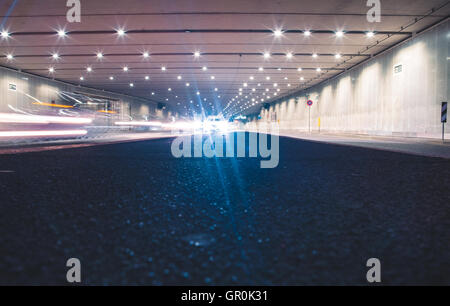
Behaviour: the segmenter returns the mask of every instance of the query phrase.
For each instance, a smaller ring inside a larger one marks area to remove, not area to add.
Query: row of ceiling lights
[[[61,29],[55,32],[61,38],[62,38],[66,37],[69,33],[64,30],[65,29]],[[273,30],[273,35],[276,37],[280,37],[286,32],[281,29],[275,29],[277,30]],[[0,33],[0,36],[5,39],[10,37],[11,33],[6,30],[2,30]],[[116,29],[116,34],[120,37],[124,36],[127,32],[123,29]],[[345,33],[345,32],[341,30],[336,30],[335,33],[336,37],[343,37]],[[302,33],[306,36],[311,36],[314,31],[308,30],[306,30]],[[367,37],[373,37],[376,33],[372,31],[367,31],[366,34]]]

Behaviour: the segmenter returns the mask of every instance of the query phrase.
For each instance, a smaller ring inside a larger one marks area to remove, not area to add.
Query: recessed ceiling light
[[[370,31],[371,32],[367,32],[366,34],[367,38],[368,36],[369,38],[374,36],[374,32]]]
[[[338,31],[335,33],[337,37],[342,37],[344,34],[344,32],[342,31]]]
[[[82,82],[84,79],[84,77],[82,76],[79,78]]]
[[[293,55],[291,52],[288,52],[286,55],[287,58],[290,59],[294,56]]]
[[[317,72],[321,72],[321,68],[317,68],[316,70]]]
[[[270,76],[268,76],[267,75],[266,80],[270,80]]]
[[[168,91],[172,91],[172,89],[170,88],[168,88]]]
[[[55,54],[52,54],[52,58],[56,60],[57,58],[58,60],[59,56],[57,53],[53,53]]]
[[[12,54],[7,54],[6,56],[8,60],[12,60],[14,58]]]
[[[279,85],[276,83],[274,83],[273,86],[276,87]]]
[[[264,52],[263,56],[265,59],[269,59],[271,56],[272,55],[268,52]]]
[[[86,69],[89,73],[90,71],[91,73],[92,69],[91,67],[87,67]]]
[[[151,78],[149,76],[145,76],[145,80],[149,80]]]
[[[283,32],[281,31],[283,30],[277,29],[273,31],[273,33],[275,37],[279,37],[282,36]]]
[[[148,52],[144,52],[143,55],[144,58],[148,58],[149,57],[149,53]]]
[[[341,55],[339,53],[335,55],[335,57],[336,59],[340,59],[341,57]]]
[[[194,57],[198,58],[199,56],[200,58],[200,52],[199,51],[195,51],[194,53]]]
[[[154,91],[153,93],[152,91],[151,95],[155,95]]]
[[[134,84],[132,83],[129,84],[130,87],[134,87]]]
[[[190,86],[190,83],[187,83],[185,84],[187,88],[188,87]]]
[[[263,67],[259,67],[258,69],[259,71],[263,71],[265,69]]]
[[[114,77],[112,76],[109,77],[110,80],[114,80]]]
[[[200,92],[198,91],[195,93],[198,95],[200,95]]]
[[[302,33],[306,36],[310,36],[311,35],[311,31],[307,30],[306,30]]]
[[[6,31],[2,31],[1,34],[0,34],[3,39],[9,38],[10,37],[10,33]]]
[[[50,73],[53,73],[55,71],[53,67],[51,67],[48,69]]]
[[[203,71],[207,71],[205,70],[209,69],[205,66],[203,66],[202,69]]]
[[[300,77],[300,81],[303,81],[304,79],[304,77]]]
[[[166,71],[166,67],[164,66],[162,67],[161,68],[162,71]]]
[[[215,79],[215,76],[212,76],[210,77],[212,81],[213,80]]]
[[[99,51],[96,55],[98,59],[99,57],[99,59],[103,58],[103,54],[100,52]]]
[[[249,77],[250,80],[254,80],[254,77],[252,76]]]
[[[57,35],[61,38],[65,37],[67,34],[64,30],[58,30],[57,33]]]
[[[303,69],[299,67],[297,70],[299,72],[303,71],[301,70]]]
[[[181,74],[180,76],[179,74],[177,77],[178,80],[181,80],[182,78]]]
[[[217,93],[218,89],[219,88],[214,88],[214,92],[215,90]]]
[[[123,66],[123,71],[127,72],[129,69],[126,65],[124,68]]]
[[[122,29],[118,29],[117,32],[118,35],[121,36],[125,35],[126,32]]]

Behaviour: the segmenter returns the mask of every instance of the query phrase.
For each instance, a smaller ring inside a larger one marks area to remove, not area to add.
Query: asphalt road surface
[[[173,158],[170,149],[171,139],[163,139],[71,149],[0,156],[0,284],[66,284],[66,260],[73,257],[81,260],[82,284],[89,285],[247,285],[366,284],[366,260],[377,257],[381,262],[382,284],[450,284],[450,160],[417,156],[353,147],[317,143],[287,138],[280,138],[280,163],[276,169],[261,169],[259,158]]]

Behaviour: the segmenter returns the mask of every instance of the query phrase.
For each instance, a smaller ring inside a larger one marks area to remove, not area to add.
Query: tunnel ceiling
[[[316,0],[275,1],[271,0],[249,1],[234,0],[220,1],[188,1],[184,0],[158,1],[131,0],[123,1],[81,1],[81,23],[68,23],[66,1],[57,0],[35,1],[17,1],[9,0],[0,2],[1,30],[10,34],[0,38],[0,62],[4,66],[76,84],[142,97],[169,105],[182,113],[199,110],[201,106],[210,112],[213,106],[228,115],[241,112],[256,111],[262,104],[323,81],[410,37],[445,18],[450,12],[449,1],[438,0],[418,1],[405,0],[381,1],[381,23],[368,23],[366,15],[369,8],[363,0],[340,1]],[[57,32],[63,30],[67,35],[61,38]],[[344,31],[342,38],[336,35],[336,31]],[[306,36],[304,30],[310,30],[312,35]],[[126,33],[120,36],[117,30],[122,30]],[[271,54],[268,58],[263,57],[264,52]],[[368,38],[367,31],[375,34]]]

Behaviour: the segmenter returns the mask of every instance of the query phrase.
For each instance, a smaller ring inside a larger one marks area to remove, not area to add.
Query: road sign
[[[312,106],[313,105],[313,101],[312,100],[308,100],[307,103],[308,106]]]
[[[447,102],[442,102],[441,115],[441,121],[442,123],[446,123],[447,121]]]
[[[445,124],[447,121],[447,102],[442,102],[441,113],[442,131],[442,138],[443,144],[445,141]]]

